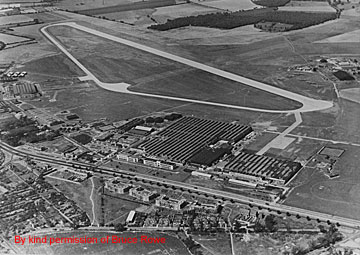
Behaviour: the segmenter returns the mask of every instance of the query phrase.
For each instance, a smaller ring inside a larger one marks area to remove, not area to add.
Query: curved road
[[[189,103],[203,104],[207,105],[224,107],[236,109],[274,113],[282,113],[305,112],[323,110],[332,107],[333,103],[329,101],[318,100],[301,95],[282,89],[257,81],[241,76],[216,68],[194,61],[169,53],[159,50],[125,39],[124,39],[83,26],[75,23],[76,22],[67,22],[63,23],[52,24],[41,28],[41,32],[68,57],[83,71],[86,73],[86,77],[80,77],[81,80],[92,80],[101,87],[111,91],[125,93],[142,96],[181,101]],[[106,83],[102,82],[73,56],[66,48],[47,31],[47,28],[54,26],[68,26],[110,40],[153,54],[164,58],[169,59],[212,74],[256,88],[267,92],[293,100],[302,103],[302,107],[295,110],[271,110],[248,107],[227,104],[184,98],[167,96],[145,93],[135,92],[128,90],[129,84],[121,82],[122,83]]]

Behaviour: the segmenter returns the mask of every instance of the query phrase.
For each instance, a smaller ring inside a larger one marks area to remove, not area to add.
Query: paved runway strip
[[[92,80],[104,89],[116,92],[125,93],[142,96],[174,100],[186,102],[231,108],[236,109],[274,113],[283,113],[306,112],[322,110],[332,107],[333,103],[329,101],[318,100],[300,95],[286,90],[282,89],[257,81],[238,75],[216,68],[194,61],[169,53],[140,44],[105,33],[77,24],[74,22],[66,22],[64,23],[52,24],[41,28],[42,33],[54,44],[82,70],[86,73],[86,77],[81,77],[81,80]],[[129,84],[121,82],[122,83],[106,83],[102,82],[83,65],[58,41],[50,34],[49,34],[46,29],[53,26],[67,26],[117,42],[143,51],[175,61],[212,74],[256,88],[267,92],[293,100],[302,103],[302,107],[295,110],[270,110],[212,102],[208,101],[196,100],[186,98],[166,96],[147,93],[134,92],[127,89],[131,85]]]

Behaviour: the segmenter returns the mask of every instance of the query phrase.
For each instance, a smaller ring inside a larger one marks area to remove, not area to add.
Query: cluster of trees
[[[330,247],[337,242],[341,241],[343,239],[343,235],[339,232],[334,223],[326,231],[325,227],[320,225],[319,229],[324,234],[315,240],[310,241],[307,248],[296,246],[294,246],[291,252],[291,254],[296,255],[303,255],[308,254],[312,251],[322,248],[326,248]]]
[[[126,231],[127,229],[125,225],[121,223],[119,223],[115,225],[114,226],[115,231],[120,232]]]
[[[160,117],[147,117],[145,120],[145,122],[149,124],[154,123],[162,123],[164,122],[164,118]]]
[[[199,250],[198,250],[201,246],[193,240],[191,236],[187,237],[186,239],[182,240],[187,247],[192,253],[193,254],[197,255],[201,255],[203,253]]]
[[[277,229],[277,223],[274,215],[273,215],[270,214],[265,217],[264,222],[263,224],[258,221],[255,224],[254,228],[254,232],[260,233],[263,232],[275,232]]]
[[[22,144],[22,142],[27,142],[34,143],[46,140],[51,140],[60,135],[60,132],[56,131],[49,131],[48,126],[41,129],[38,128],[36,122],[26,117],[21,117],[20,119],[9,122],[5,124],[4,128],[7,132],[0,137],[7,143],[12,146],[18,146]],[[48,131],[49,132],[43,132],[42,134],[38,134],[39,132],[44,131]]]
[[[173,121],[182,117],[182,115],[177,113],[172,113],[170,114],[169,114],[164,117],[151,117],[151,116],[146,118],[145,121],[145,122],[149,124],[154,123],[163,123],[165,119],[169,121]]]
[[[263,21],[289,24],[294,25],[291,30],[304,28],[331,20],[336,19],[337,17],[336,13],[326,13],[328,12],[320,13],[300,12],[280,11],[268,8],[266,9],[257,9],[245,11],[239,11],[231,13],[226,12],[222,13],[215,13],[203,15],[184,17],[168,20],[166,23],[149,26],[148,28],[162,31],[189,26],[197,26],[224,29],[230,29],[234,28],[258,23]]]

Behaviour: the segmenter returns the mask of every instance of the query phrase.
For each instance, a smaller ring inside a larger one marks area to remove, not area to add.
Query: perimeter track
[[[52,24],[41,28],[41,32],[56,46],[82,70],[86,73],[86,77],[80,77],[81,80],[92,80],[98,85],[106,90],[142,96],[181,101],[189,103],[203,104],[207,105],[224,107],[243,110],[274,113],[283,113],[306,112],[323,110],[332,107],[333,103],[329,101],[318,100],[301,95],[282,89],[257,81],[235,74],[213,67],[191,60],[169,53],[122,38],[98,31],[78,24],[74,22],[65,22],[63,23]],[[106,83],[102,82],[82,64],[57,40],[47,31],[47,28],[56,26],[68,26],[97,36],[126,45],[155,55],[178,62],[197,69],[252,87],[258,89],[289,99],[299,102],[303,105],[301,108],[293,110],[273,110],[263,109],[212,102],[178,97],[174,97],[145,93],[135,92],[128,90],[129,84],[121,82],[122,83]]]

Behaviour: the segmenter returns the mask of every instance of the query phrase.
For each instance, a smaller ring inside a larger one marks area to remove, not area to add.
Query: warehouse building
[[[183,117],[154,136],[141,144],[138,147],[143,153],[170,161],[183,164],[189,161],[195,154],[199,153],[202,149],[219,141],[222,140],[232,143],[236,143],[242,139],[252,131],[252,127],[235,124],[211,120],[192,117]]]
[[[225,155],[231,153],[232,146],[231,146],[224,144],[223,146],[216,148],[210,148],[210,147],[202,149],[202,150],[193,156],[188,161],[190,165],[201,167],[208,167],[212,166],[215,162]]]
[[[228,173],[238,177],[239,180],[241,176],[250,176],[245,179],[251,179],[254,177],[261,178],[262,180],[266,180],[269,184],[280,185],[285,185],[302,167],[300,163],[284,160],[277,159],[265,156],[252,154],[244,152],[241,152],[232,160],[225,166],[224,171]]]

